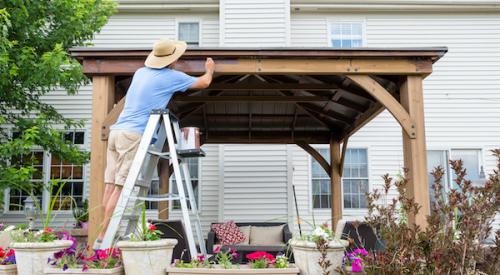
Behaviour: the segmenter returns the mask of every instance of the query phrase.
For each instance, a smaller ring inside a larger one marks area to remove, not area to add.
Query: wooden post
[[[401,87],[400,95],[400,100],[402,105],[408,112],[413,122],[412,126],[415,131],[415,137],[412,139],[404,130],[402,134],[403,138],[404,162],[405,167],[409,170],[409,184],[408,189],[409,195],[414,197],[415,201],[422,207],[417,216],[410,216],[408,221],[415,223],[423,228],[427,226],[426,217],[430,212],[429,189],[427,171],[427,157],[425,135],[424,110],[423,99],[422,76],[407,76],[406,80]]]
[[[169,193],[169,187],[170,169],[169,164],[170,164],[169,160],[164,159],[160,159],[158,164],[159,184],[159,194],[164,194]],[[169,203],[168,201],[158,202],[158,214],[159,212],[158,218],[161,219],[165,219],[165,220],[169,218]]]
[[[332,228],[334,232],[338,222],[342,217],[342,199],[343,199],[341,183],[341,174],[340,167],[341,159],[340,142],[332,137],[330,139],[330,157],[331,163],[330,167],[331,171],[330,173],[331,185],[331,206],[332,224]]]
[[[94,76],[92,80],[93,84],[92,107],[92,135],[91,148],[90,171],[89,220],[88,243],[92,245],[98,233],[102,226],[103,215],[102,202],[102,198],[104,191],[104,172],[106,165],[106,159],[107,141],[101,140],[100,135],[102,125],[106,117],[113,106],[114,100],[114,76]]]

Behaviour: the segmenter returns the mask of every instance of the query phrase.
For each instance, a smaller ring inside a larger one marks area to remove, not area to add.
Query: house
[[[495,161],[488,151],[500,147],[500,1],[443,1],[437,0],[417,1],[397,0],[387,1],[265,0],[227,0],[147,1],[119,0],[119,11],[93,40],[95,47],[150,47],[157,38],[185,39],[191,47],[340,47],[400,47],[447,46],[449,51],[434,67],[434,73],[424,81],[426,126],[429,169],[438,165],[446,166],[448,159],[463,159],[471,179],[480,184],[483,176],[495,167]],[[252,221],[282,220],[293,223],[296,217],[291,184],[295,186],[300,216],[303,221],[330,221],[330,190],[328,177],[308,154],[295,145],[253,145],[221,144],[204,146],[207,156],[192,163],[192,175],[199,202],[203,227],[207,230],[210,223],[223,220]],[[398,174],[403,166],[401,127],[388,112],[383,112],[349,140],[343,180],[343,214],[346,219],[359,219],[367,212],[364,192],[382,187],[382,174]],[[86,127],[67,134],[68,139],[88,150],[95,133],[91,133],[91,86],[84,86],[78,95],[68,97],[62,90],[47,96],[43,99],[57,107],[61,113],[71,118],[87,120]],[[34,156],[41,159],[40,170],[45,171],[33,181],[46,182],[55,174],[74,179],[64,193],[79,199],[87,196],[89,184],[89,166],[79,167],[51,158],[50,153],[34,149]],[[24,222],[24,216],[17,204],[21,204],[26,195],[13,190],[5,193],[6,210],[0,219],[9,222]],[[72,213],[62,210],[56,218],[60,226],[69,225]],[[180,218],[178,206],[172,203],[169,214],[170,218]],[[447,171],[446,185],[448,189],[453,187],[451,173]],[[149,216],[157,216],[156,204],[150,203]],[[316,147],[327,158],[327,147],[321,145]],[[40,193],[46,205],[49,193]],[[496,216],[495,226],[500,228],[500,216]],[[151,192],[157,192],[156,185]]]

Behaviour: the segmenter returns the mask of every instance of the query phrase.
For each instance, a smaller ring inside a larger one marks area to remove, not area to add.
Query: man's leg
[[[103,225],[103,229],[99,235],[98,239],[102,240],[109,224],[109,222],[113,214],[118,200],[121,194],[122,188],[122,186],[116,185],[115,184],[112,192],[107,202],[105,202],[104,216]]]
[[[114,190],[115,190],[115,184],[113,183],[106,183],[102,202],[101,206],[102,208],[102,212],[105,213],[106,213],[106,208],[107,204],[110,200]],[[97,238],[99,242],[100,240],[101,242],[104,237],[105,232],[105,228],[102,228],[106,225],[104,224],[102,224],[101,230]],[[106,221],[106,219],[103,220]]]

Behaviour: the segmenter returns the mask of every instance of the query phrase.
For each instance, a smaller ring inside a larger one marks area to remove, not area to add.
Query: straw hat
[[[178,59],[185,51],[187,47],[186,42],[182,41],[176,41],[167,39],[163,39],[154,43],[152,52],[148,56],[145,62],[145,66],[158,69],[165,67],[169,65]]]

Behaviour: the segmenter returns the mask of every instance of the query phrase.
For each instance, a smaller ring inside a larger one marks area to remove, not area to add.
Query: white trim
[[[219,195],[218,202],[218,222],[223,222],[224,220],[224,183],[225,179],[224,172],[224,156],[225,146],[221,143],[218,148],[218,155],[219,159],[218,163],[219,175],[219,182],[218,197]]]
[[[219,3],[219,47],[223,47],[225,44],[225,0],[220,0]]]
[[[294,12],[325,12],[329,11],[334,12],[373,12],[377,11],[396,12],[402,12],[425,11],[429,12],[446,11],[454,11],[473,12],[477,11],[488,12],[496,12],[500,11],[500,1],[496,0],[456,0],[452,1],[440,0],[429,0],[425,1],[411,0],[353,0],[349,1],[341,0],[317,0],[313,1],[307,0],[291,0],[291,10]]]

